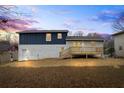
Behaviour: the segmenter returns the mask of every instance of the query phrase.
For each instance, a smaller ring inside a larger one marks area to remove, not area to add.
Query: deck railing
[[[102,52],[102,48],[94,47],[69,47],[71,51],[76,52]]]
[[[103,52],[103,48],[101,47],[71,47],[67,48],[63,50],[60,52],[60,56],[63,56],[77,54],[95,54],[102,53]]]

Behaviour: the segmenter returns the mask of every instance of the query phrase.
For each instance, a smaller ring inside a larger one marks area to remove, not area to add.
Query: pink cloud
[[[1,9],[0,16],[0,31],[2,29],[3,30],[10,31],[12,28],[13,30],[12,31],[19,30],[23,30],[28,29],[33,27],[31,26],[35,23],[37,23],[39,22],[35,20],[30,18],[29,16],[27,17],[22,13],[18,12],[20,11],[14,10],[17,6],[11,5],[0,5],[0,11]],[[35,11],[36,9],[36,7],[32,6],[30,6],[31,11]],[[21,16],[19,15],[21,14]]]
[[[34,20],[31,20],[27,19],[29,20],[15,19],[8,19],[7,22],[3,23],[5,22],[1,22],[0,25],[0,29],[7,30],[13,29],[16,30],[23,30],[27,29],[32,26],[33,23],[38,23],[38,22]]]

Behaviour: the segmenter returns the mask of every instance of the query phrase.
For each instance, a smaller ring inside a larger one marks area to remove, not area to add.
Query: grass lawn
[[[0,67],[0,87],[36,87],[40,88],[45,87],[51,88],[56,87],[56,88],[61,87],[63,88],[64,87],[66,88],[73,87],[77,88],[82,87],[80,88],[87,87],[124,87],[124,67],[122,66],[119,68],[114,68],[110,66],[108,67],[64,67],[60,66],[62,67],[45,67],[33,68],[19,67],[21,68],[15,67]]]

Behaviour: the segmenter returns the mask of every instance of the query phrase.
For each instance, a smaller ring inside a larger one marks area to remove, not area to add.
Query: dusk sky
[[[34,6],[16,6],[19,8],[15,11],[18,11],[26,13],[30,15],[30,14],[33,16],[28,16],[27,14],[27,18],[34,20],[36,20],[38,23],[33,24],[31,27],[41,29],[67,29],[70,31],[74,32],[78,31],[82,31],[85,33],[90,33],[94,32],[101,33],[105,33],[112,34],[114,31],[111,26],[114,20],[115,21],[117,19],[118,15],[118,13],[123,11],[124,10],[124,6],[97,6],[93,5],[89,6],[83,5],[64,5],[55,5],[49,6],[51,5],[45,6],[47,5],[42,5],[40,6],[36,5]]]

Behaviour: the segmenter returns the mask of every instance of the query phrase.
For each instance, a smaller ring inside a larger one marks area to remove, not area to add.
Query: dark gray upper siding
[[[36,33],[19,33],[20,37],[19,38],[19,44],[48,44],[46,45],[51,44],[66,44],[66,42],[67,32],[48,32],[50,33],[51,33],[51,41],[46,41],[46,34],[47,32],[40,32]],[[62,39],[58,39],[57,36],[58,33],[62,33]]]

